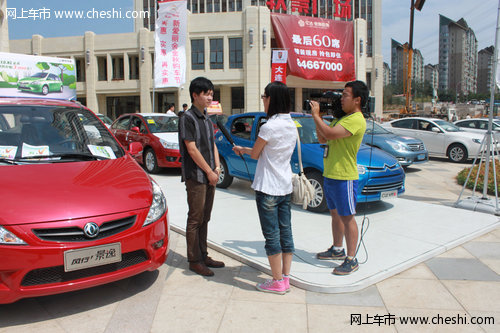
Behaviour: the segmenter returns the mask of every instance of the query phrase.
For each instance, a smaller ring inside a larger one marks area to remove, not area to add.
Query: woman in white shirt
[[[265,238],[265,248],[271,268],[273,278],[256,286],[258,290],[278,294],[285,294],[289,289],[289,276],[294,248],[291,225],[291,208],[290,204],[292,188],[292,174],[290,162],[297,138],[296,126],[290,115],[291,101],[287,85],[276,81],[267,85],[262,97],[268,120],[260,129],[257,140],[252,148],[236,146],[232,149],[238,154],[248,154],[254,159],[258,159],[254,180],[252,186],[256,194],[256,200],[262,231]]]

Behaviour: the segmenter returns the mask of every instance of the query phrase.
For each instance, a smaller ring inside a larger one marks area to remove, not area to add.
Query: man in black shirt
[[[215,192],[215,187],[219,177],[220,171],[219,155],[214,139],[212,123],[206,115],[205,109],[212,103],[214,86],[211,81],[203,77],[197,77],[191,83],[189,89],[192,103],[192,107],[184,113],[179,122],[179,135],[180,151],[182,159],[182,176],[181,181],[185,181],[189,209],[186,230],[187,254],[190,270],[204,276],[214,276],[214,272],[207,267],[219,268],[224,267],[224,263],[210,258],[207,251],[207,233]]]

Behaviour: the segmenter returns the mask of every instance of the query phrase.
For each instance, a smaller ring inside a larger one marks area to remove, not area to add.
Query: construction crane
[[[420,12],[426,0],[411,0],[410,25],[409,39],[409,43],[405,43],[404,48],[407,56],[407,60],[406,65],[407,65],[406,76],[403,83],[405,99],[405,108],[401,109],[400,114],[409,115],[414,114],[416,110],[412,110],[411,103],[411,91],[412,71],[413,49],[413,36],[414,14],[414,10],[417,8]]]

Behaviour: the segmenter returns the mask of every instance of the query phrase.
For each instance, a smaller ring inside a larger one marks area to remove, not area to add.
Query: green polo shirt
[[[332,121],[330,127],[336,126],[337,124],[341,126],[351,133],[352,135],[344,138],[326,141],[329,149],[328,156],[324,160],[324,171],[323,176],[331,179],[342,180],[354,180],[359,179],[357,165],[357,154],[366,129],[366,121],[361,112],[356,112],[343,117],[336,121]]]

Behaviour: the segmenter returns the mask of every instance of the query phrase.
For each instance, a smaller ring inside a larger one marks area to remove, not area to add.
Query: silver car
[[[423,141],[430,155],[447,157],[453,162],[465,162],[467,159],[476,157],[478,155],[483,137],[480,133],[465,132],[455,125],[449,122],[440,119],[417,117],[411,117],[391,121],[382,125],[389,128],[393,133],[417,138]]]

